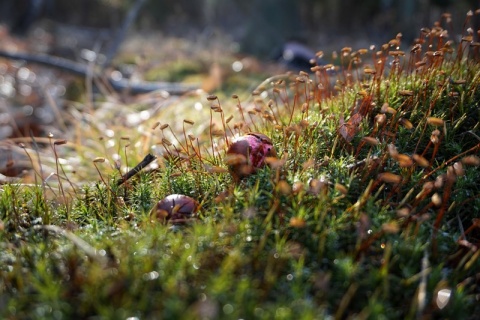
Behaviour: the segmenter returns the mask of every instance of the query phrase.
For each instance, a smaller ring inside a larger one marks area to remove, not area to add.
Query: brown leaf
[[[340,125],[338,131],[341,136],[348,142],[351,142],[359,130],[359,125],[361,122],[363,118],[359,113],[356,113],[345,123],[343,116],[340,117]]]

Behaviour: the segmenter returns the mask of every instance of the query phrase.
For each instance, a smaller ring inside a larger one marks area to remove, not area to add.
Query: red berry
[[[159,201],[152,210],[150,214],[159,220],[163,222],[170,221],[174,223],[180,223],[184,222],[188,219],[196,217],[198,212],[199,206],[198,202],[192,198],[184,195],[178,194],[172,194]]]
[[[276,157],[276,152],[269,137],[261,133],[247,133],[249,134],[234,139],[227,152],[226,162],[229,166],[229,170],[236,182],[254,173],[259,168],[263,167],[265,164],[265,159],[268,157]]]

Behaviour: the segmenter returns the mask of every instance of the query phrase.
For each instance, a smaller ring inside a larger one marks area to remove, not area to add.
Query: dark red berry
[[[199,203],[192,198],[184,195],[178,194],[172,194],[159,201],[151,211],[151,215],[157,219],[163,222],[169,221],[173,223],[182,223],[187,221],[188,219],[195,218],[197,215],[199,207]]]
[[[229,165],[229,170],[236,182],[254,173],[259,168],[264,167],[266,158],[271,157],[276,157],[276,152],[269,137],[261,133],[252,133],[235,138],[227,151],[226,163]]]

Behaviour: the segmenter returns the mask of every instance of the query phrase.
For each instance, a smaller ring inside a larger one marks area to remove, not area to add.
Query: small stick
[[[132,169],[127,172],[118,182],[117,180],[117,185],[119,186],[121,185],[132,177],[157,158],[151,154],[147,154],[143,160]]]
[[[72,242],[76,246],[80,249],[90,258],[104,265],[107,261],[106,257],[100,255],[94,247],[84,240],[73,233],[69,231],[59,227],[55,225],[40,225],[33,228],[38,229],[43,229],[63,236]]]

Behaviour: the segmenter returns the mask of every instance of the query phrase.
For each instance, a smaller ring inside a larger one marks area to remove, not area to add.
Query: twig
[[[14,60],[24,60],[31,63],[35,63],[48,66],[57,68],[77,75],[84,76],[87,74],[87,68],[86,66],[67,59],[62,58],[49,55],[41,54],[32,54],[21,52],[11,52],[0,50],[0,56],[6,58]]]
[[[130,9],[127,14],[121,26],[117,31],[112,43],[109,47],[105,55],[106,59],[102,66],[104,68],[109,66],[116,55],[124,39],[128,29],[135,20],[141,8],[145,4],[146,0],[137,0]]]
[[[80,249],[90,258],[104,265],[107,261],[107,258],[97,252],[97,250],[88,243],[71,232],[67,230],[61,228],[55,225],[42,225],[40,226],[36,226],[33,228],[39,228],[56,233],[63,236],[72,242],[76,246]]]
[[[151,154],[147,154],[143,160],[132,169],[127,172],[118,182],[117,180],[117,185],[121,185],[124,183],[140,171],[149,164],[157,158]]]

